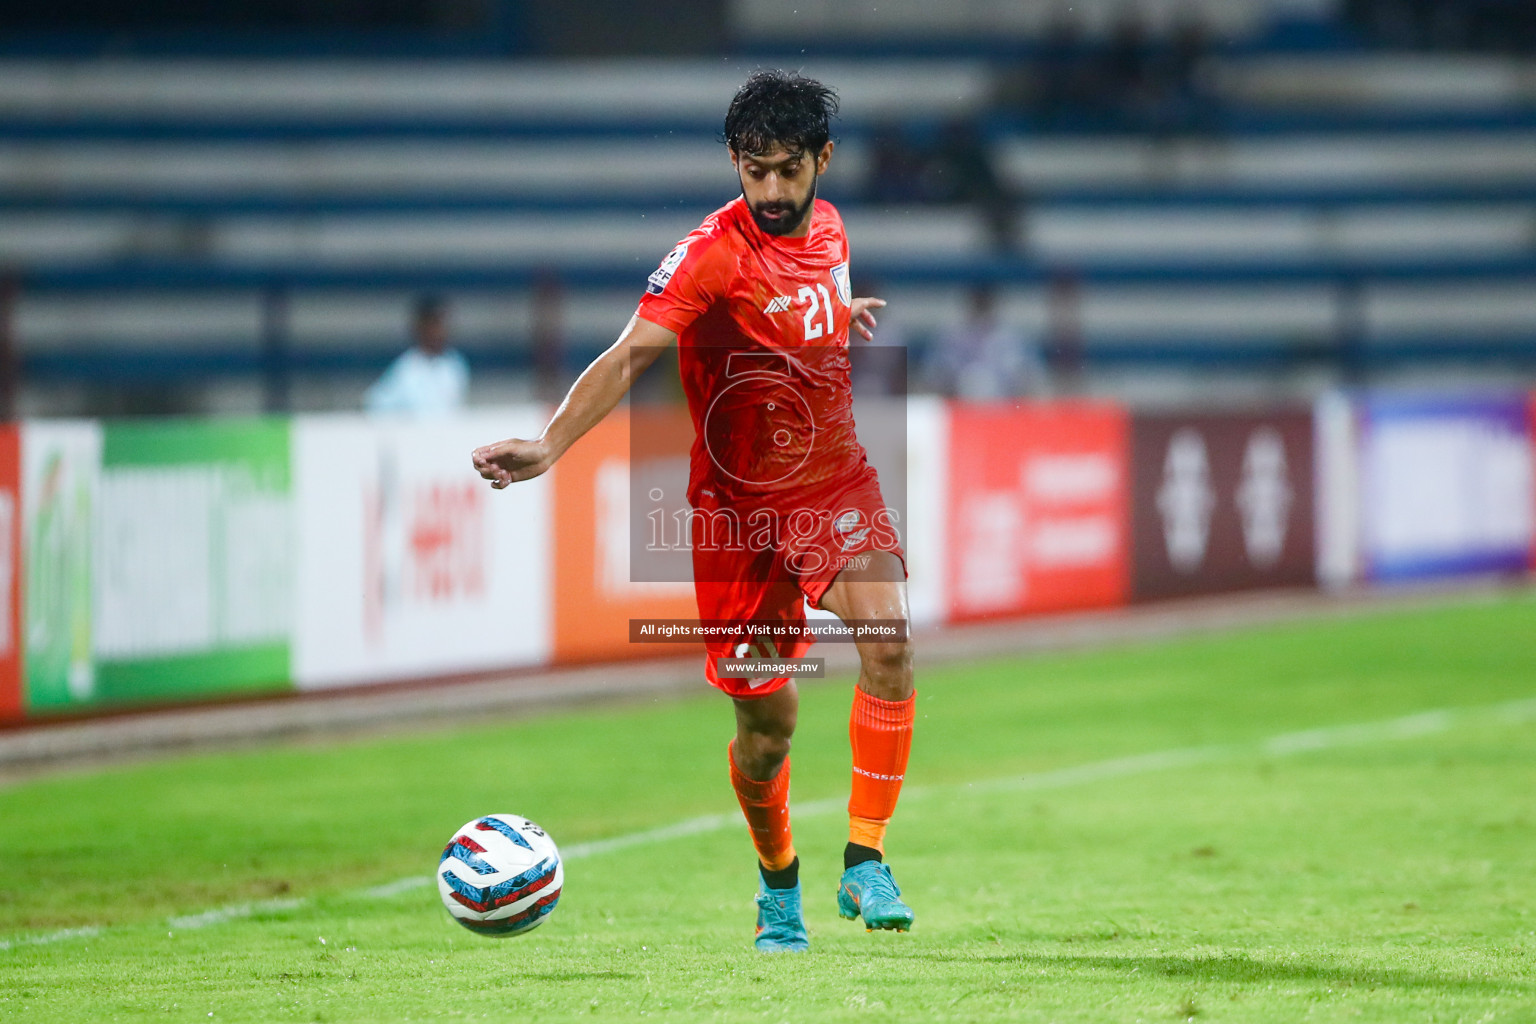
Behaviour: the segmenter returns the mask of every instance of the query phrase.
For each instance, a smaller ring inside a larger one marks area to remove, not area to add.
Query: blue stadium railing
[[[649,265],[600,259],[472,267],[217,262],[129,257],[121,260],[10,268],[23,294],[71,294],[217,289],[287,296],[307,290],[509,290],[533,287],[555,274],[567,288],[640,288]],[[863,259],[858,268],[888,285],[1042,284],[1065,278],[1087,285],[1323,284],[1351,294],[1372,283],[1536,282],[1536,256],[1406,259],[1209,259],[1179,262],[1101,261],[1054,265],[1023,258]],[[293,143],[404,139],[520,140],[714,138],[717,123],[687,119],[584,118],[556,123],[524,117],[374,118],[263,117],[216,120],[164,115],[50,119],[8,116],[0,124],[0,142],[62,144],[81,142]],[[200,217],[454,212],[703,210],[721,201],[719,190],[632,195],[591,193],[570,197],[514,191],[439,191],[260,194],[237,190],[194,194],[166,189],[49,188],[0,194],[0,212],[157,213]],[[1232,342],[1086,339],[1082,357],[1088,364],[1248,368],[1324,360],[1379,366],[1452,360],[1536,364],[1536,335],[1359,339],[1345,326],[1340,337]],[[1024,197],[1032,208],[1317,209],[1447,203],[1536,203],[1536,167],[1528,179],[1482,184],[1122,185],[1037,188]],[[32,379],[173,379],[272,373],[349,373],[377,371],[389,354],[374,348],[306,348],[284,342],[264,350],[250,338],[211,338],[192,348],[145,350],[105,344],[21,353],[21,371]],[[1205,112],[1200,128],[1209,137],[1234,141],[1368,132],[1374,134],[1471,132],[1483,136],[1536,132],[1536,108],[1286,113],[1230,105]],[[1074,129],[1044,131],[1028,117],[993,115],[984,124],[992,141],[1116,134],[1109,126],[1083,121]],[[480,345],[468,351],[476,366],[523,368],[531,358],[524,347]],[[583,360],[609,339],[573,339],[566,359]],[[857,182],[831,183],[828,196],[856,208]],[[846,138],[865,137],[875,126],[854,120],[841,127]],[[966,50],[1000,59],[1027,54],[1027,49]],[[935,122],[909,125],[919,131],[938,127]],[[898,45],[884,55],[906,55]]]
[[[661,138],[714,139],[721,128],[718,118],[594,116],[576,110],[528,116],[446,114],[438,116],[327,116],[310,112],[300,116],[133,113],[37,116],[12,111],[0,123],[0,141],[229,142],[282,142],[390,139],[551,139],[574,138],[656,139]],[[1198,128],[1175,132],[1174,136],[1222,138],[1334,135],[1472,131],[1494,133],[1536,130],[1536,107],[1521,105],[1484,108],[1319,110],[1283,110],[1221,103],[1201,112]],[[982,116],[978,122],[990,139],[1093,135],[1146,135],[1145,130],[1121,127],[1113,117],[1077,114],[1067,118],[1039,119],[1026,114],[995,112]],[[837,122],[839,138],[862,139],[882,125],[878,120],[848,116]],[[942,127],[951,118],[934,115],[903,118],[903,127],[917,135]]]
[[[1010,257],[914,262],[866,260],[860,268],[891,290],[907,285],[1046,285],[1066,279],[1080,285],[1304,284],[1332,286],[1340,298],[1338,328],[1324,335],[1301,334],[1235,341],[1085,337],[1079,356],[1087,366],[1154,366],[1246,370],[1329,363],[1353,372],[1409,364],[1466,363],[1536,365],[1536,333],[1368,337],[1345,311],[1366,286],[1377,283],[1531,282],[1536,288],[1536,256],[1505,258],[1298,261],[1288,265],[1267,260],[1151,265],[1103,262],[1056,266]],[[438,289],[455,292],[528,289],[557,278],[565,288],[642,288],[647,269],[633,261],[481,267],[319,266],[308,264],[211,264],[201,261],[143,260],[39,267],[11,272],[22,295],[199,290],[244,291],[279,299],[303,292]],[[281,329],[263,339],[210,337],[199,343],[152,349],[103,344],[21,353],[21,373],[32,380],[168,381],[239,375],[352,374],[378,371],[391,355],[378,347],[297,345]],[[478,369],[528,369],[532,362],[528,345],[509,342],[504,345],[472,344],[467,354]],[[575,370],[612,338],[570,338],[562,358]]]
[[[391,265],[229,262],[148,258],[94,263],[63,263],[11,270],[23,291],[96,291],[161,289],[337,289],[358,290],[431,288],[456,291],[527,288],[555,275],[568,288],[641,287],[652,266],[635,260],[609,261],[592,260],[473,266]],[[1083,284],[1354,284],[1372,282],[1431,282],[1536,280],[1536,255],[1510,257],[1299,259],[1288,262],[1274,257],[1155,263],[1124,261],[1088,261],[1046,264],[1020,257],[923,258],[922,262],[873,257],[860,261],[859,272],[893,284],[964,285],[985,282],[1025,285],[1048,283],[1065,275]]]
[[[0,34],[0,56],[71,58],[106,56],[254,58],[259,59],[386,57],[410,59],[539,56],[541,49],[535,32],[523,23],[516,4],[494,4],[498,16],[479,29],[464,31],[315,30],[262,31],[174,30],[123,32],[14,32]],[[790,47],[779,41],[738,39],[723,52],[705,55],[794,67],[808,59],[935,59],[1028,59],[1042,50],[1038,40],[1009,34],[921,33],[883,37],[834,31],[808,34]],[[1212,51],[1225,55],[1333,52],[1359,50],[1364,39],[1347,26],[1327,18],[1283,17],[1247,37],[1214,41]]]
[[[480,188],[456,191],[422,189],[394,192],[304,193],[253,194],[247,191],[189,193],[183,190],[52,187],[37,193],[0,192],[0,212],[155,213],[218,216],[305,214],[391,214],[447,212],[568,212],[597,211],[641,212],[713,209],[727,198],[720,188],[710,187],[690,192],[564,196]],[[1536,177],[1529,182],[1393,184],[1375,185],[1311,183],[1291,185],[1180,185],[1043,187],[1028,191],[1020,198],[1034,210],[1055,207],[1262,210],[1268,208],[1327,208],[1536,202]],[[833,181],[820,191],[845,210],[881,207],[859,200],[857,186]]]

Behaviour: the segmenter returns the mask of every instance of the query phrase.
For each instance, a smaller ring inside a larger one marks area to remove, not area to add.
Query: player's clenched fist
[[[547,446],[543,440],[526,440],[513,438],[477,448],[472,454],[473,464],[481,476],[492,483],[493,488],[500,489],[512,483],[536,477],[547,471],[552,462]]]

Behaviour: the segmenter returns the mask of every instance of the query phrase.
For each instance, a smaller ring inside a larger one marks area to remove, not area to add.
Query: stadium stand
[[[742,52],[729,60],[8,60],[0,63],[0,263],[11,286],[27,413],[111,411],[112,381],[128,381],[169,410],[238,410],[291,402],[298,408],[349,407],[398,346],[410,296],[424,286],[448,292],[483,395],[512,396],[525,389],[540,295],[557,283],[566,365],[576,369],[628,316],[643,277],[672,243],[733,190],[716,134],[722,101],[751,65],[785,62],[771,0],[739,0],[728,11]],[[1476,368],[1527,372],[1536,355],[1536,77],[1523,61],[1476,55],[1390,52],[1361,45],[1319,0],[1140,6],[1148,56],[1169,53],[1169,34],[1198,14],[1214,43],[1199,58],[1198,117],[1131,122],[1088,109],[1052,119],[1008,88],[1045,68],[1053,24],[1033,4],[944,4],[947,34],[933,34],[933,4],[880,5],[880,57],[821,54],[790,61],[840,87],[845,110],[836,165],[822,192],[845,209],[861,270],[891,292],[903,329],[918,347],[957,315],[971,281],[996,281],[1007,313],[1055,343],[1065,321],[1080,335],[1088,389],[1123,394],[1156,378],[1162,395],[1257,377],[1282,390]],[[881,195],[882,143],[894,126],[911,150],[939,151],[956,125],[975,129],[984,166],[1018,223],[999,232],[999,206],[947,194]],[[1090,56],[1113,51],[1119,4],[1075,4]],[[797,30],[839,39],[865,25],[867,5],[829,3]]]

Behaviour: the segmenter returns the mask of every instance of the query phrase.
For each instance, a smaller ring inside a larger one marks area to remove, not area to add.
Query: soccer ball
[[[457,831],[442,853],[437,878],[440,896],[450,915],[463,926],[483,936],[506,937],[526,932],[540,925],[556,907],[563,884],[563,868],[556,844],[536,823],[516,815],[496,814],[473,819]]]

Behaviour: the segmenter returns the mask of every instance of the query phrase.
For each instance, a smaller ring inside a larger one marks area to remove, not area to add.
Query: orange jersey
[[[785,505],[844,484],[866,469],[865,453],[855,436],[847,345],[851,311],[848,244],[841,216],[829,202],[816,200],[807,238],[771,236],[758,228],[743,197],[739,197],[710,216],[674,249],[651,276],[637,315],[679,334],[679,369],[696,431],[691,460],[689,498],[697,507],[702,489],[728,504],[740,506]]]

